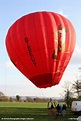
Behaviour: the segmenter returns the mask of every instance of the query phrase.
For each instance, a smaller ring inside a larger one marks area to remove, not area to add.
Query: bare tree
[[[16,96],[17,101],[20,101],[20,97],[21,96],[17,95]]]
[[[77,95],[77,98],[81,97],[81,66],[80,68],[79,66],[78,71],[76,75],[76,79],[73,84],[74,93]]]
[[[70,107],[72,100],[72,99],[74,96],[72,85],[72,83],[68,81],[65,81],[64,86],[63,84],[64,91],[64,95],[63,95],[66,103],[68,107],[69,105]]]
[[[76,94],[77,98],[81,97],[81,80],[78,80],[74,81],[73,85],[74,93]]]
[[[77,79],[75,82],[74,80],[73,86],[74,92],[79,98],[79,83]]]

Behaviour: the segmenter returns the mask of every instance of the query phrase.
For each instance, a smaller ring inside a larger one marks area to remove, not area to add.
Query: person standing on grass
[[[48,114],[51,115],[55,115],[56,117],[57,112],[56,108],[51,98],[50,97],[50,101],[48,103]]]
[[[54,108],[52,98],[50,98],[50,101],[48,103],[47,108],[50,109]]]
[[[56,107],[58,115],[60,114],[60,107],[59,102],[57,106],[58,107]]]
[[[62,115],[65,116],[66,114],[66,104],[63,104],[62,111]]]

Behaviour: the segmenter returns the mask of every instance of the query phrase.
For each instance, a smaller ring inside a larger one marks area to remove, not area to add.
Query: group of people
[[[50,97],[50,101],[48,103],[48,107],[47,105],[48,109],[48,114],[51,115],[60,115],[65,116],[66,112],[66,104],[60,105],[60,104],[55,102],[54,100],[54,103]]]

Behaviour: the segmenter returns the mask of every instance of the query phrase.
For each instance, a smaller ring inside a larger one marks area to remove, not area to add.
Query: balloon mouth
[[[36,76],[30,78],[31,82],[39,88],[45,88],[53,86],[58,84],[59,82],[57,78],[54,79],[54,75],[53,77],[52,73],[47,73],[45,74],[36,75]]]

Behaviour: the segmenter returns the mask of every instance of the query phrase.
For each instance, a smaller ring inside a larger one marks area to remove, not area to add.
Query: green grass
[[[2,118],[16,118],[14,119],[13,120],[21,121],[19,120],[25,120],[25,119],[29,121],[68,121],[68,118],[74,117],[78,117],[76,116],[75,115],[71,113],[70,109],[67,109],[67,113],[66,116],[62,117],[64,116],[55,116],[57,117],[53,116],[49,116],[48,113],[47,107],[47,103],[36,103],[20,102],[0,102],[0,117],[2,121]],[[9,120],[7,121],[11,121],[13,119]],[[19,118],[21,119],[18,119]]]
[[[0,102],[0,107],[16,107],[23,108],[21,107],[25,108],[23,107],[28,108],[47,108],[47,103],[40,103],[32,102],[34,103],[30,102]]]

